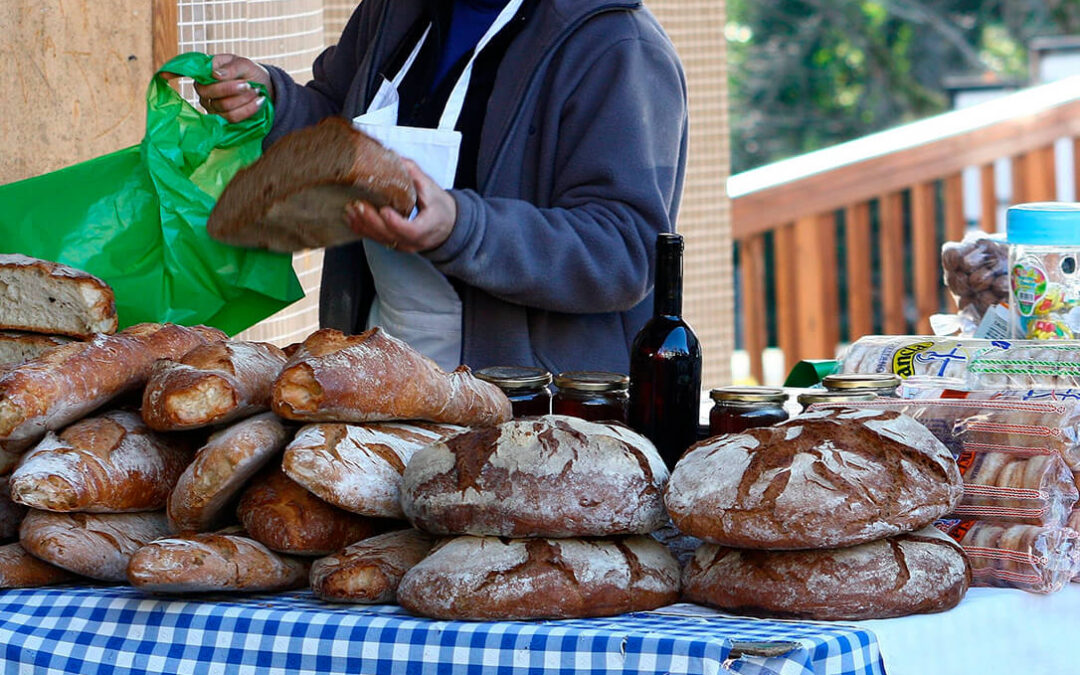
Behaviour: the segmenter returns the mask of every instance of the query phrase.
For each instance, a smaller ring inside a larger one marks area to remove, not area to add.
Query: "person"
[[[405,162],[416,186],[418,208],[412,219],[359,202],[342,215],[363,240],[326,250],[320,299],[320,324],[352,333],[380,324],[447,368],[463,363],[475,369],[495,365],[535,366],[556,373],[573,370],[628,371],[631,341],[651,314],[655,240],[659,232],[673,231],[684,181],[688,136],[687,89],[682,65],[671,41],[650,11],[635,0],[365,0],[354,11],[337,45],[326,49],[313,64],[313,79],[303,87],[282,70],[227,53],[214,56],[215,84],[196,87],[203,107],[233,122],[251,116],[270,95],[276,119],[265,143],[331,115],[344,115],[383,140],[428,130],[440,137],[460,133],[457,160],[447,173],[436,142],[392,147],[408,159],[436,148],[427,164]],[[266,87],[264,96],[250,82]]]

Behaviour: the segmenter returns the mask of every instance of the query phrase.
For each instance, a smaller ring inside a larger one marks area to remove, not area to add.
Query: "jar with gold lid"
[[[784,408],[784,403],[789,397],[781,388],[737,386],[712,389],[709,394],[714,403],[709,415],[709,436],[730,433],[737,433],[747,429],[772,425],[788,419],[788,414]]]
[[[626,374],[598,371],[566,371],[553,378],[556,389],[552,404],[552,413],[577,417],[593,421],[613,420],[626,423],[629,403],[629,378]]]
[[[819,392],[808,392],[798,395],[797,400],[804,410],[815,404],[841,404],[847,402],[873,401],[879,397],[872,392],[855,390],[843,391],[837,391],[823,390]]]
[[[823,386],[830,391],[844,392],[848,391],[869,392],[884,397],[896,397],[898,388],[902,382],[898,375],[890,373],[858,374],[856,373],[827,375],[822,381]]]
[[[511,402],[514,418],[551,414],[552,409],[552,396],[548,387],[553,381],[551,373],[541,368],[510,366],[495,366],[478,370],[473,374],[478,378],[496,385],[504,392]]]

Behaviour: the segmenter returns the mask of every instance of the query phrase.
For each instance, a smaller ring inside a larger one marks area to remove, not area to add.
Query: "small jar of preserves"
[[[819,392],[809,392],[801,394],[797,397],[797,402],[801,405],[804,411],[811,406],[815,404],[840,404],[848,402],[870,401],[879,397],[872,392],[855,390],[843,391],[837,391],[823,390]]]
[[[561,373],[554,378],[556,390],[551,408],[555,414],[573,416],[592,421],[607,421],[612,420],[626,423],[628,418],[629,398],[629,376],[619,373],[596,371],[570,371]]]
[[[552,409],[552,396],[548,386],[553,382],[551,372],[538,368],[510,366],[496,366],[480,369],[474,373],[477,378],[495,384],[504,392],[511,402],[514,418],[551,414]]]
[[[761,387],[724,387],[710,390],[710,397],[714,402],[709,415],[709,435],[713,436],[729,433],[736,433],[752,428],[768,426],[787,420],[788,414],[783,407],[788,395],[779,388]]]
[[[853,391],[874,393],[878,396],[896,398],[897,390],[901,383],[901,379],[898,375],[890,373],[862,374],[853,374],[839,374],[829,375],[822,379],[822,383],[827,390],[839,392]]]

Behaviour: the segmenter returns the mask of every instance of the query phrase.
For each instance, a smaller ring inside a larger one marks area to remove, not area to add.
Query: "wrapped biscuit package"
[[[934,523],[938,528],[960,543],[972,566],[973,574],[973,586],[987,586],[1015,588],[1034,593],[1047,594],[1060,591],[1074,576],[1080,563],[1080,534],[1069,528],[1052,528],[996,521],[947,518]]]

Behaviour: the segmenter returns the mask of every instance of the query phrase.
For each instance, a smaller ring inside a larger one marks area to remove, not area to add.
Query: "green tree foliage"
[[[1027,77],[1027,42],[1038,36],[1080,33],[1080,0],[728,0],[733,171],[737,172],[944,111],[949,103],[943,80],[951,75],[977,75],[988,78],[1013,79]]]

